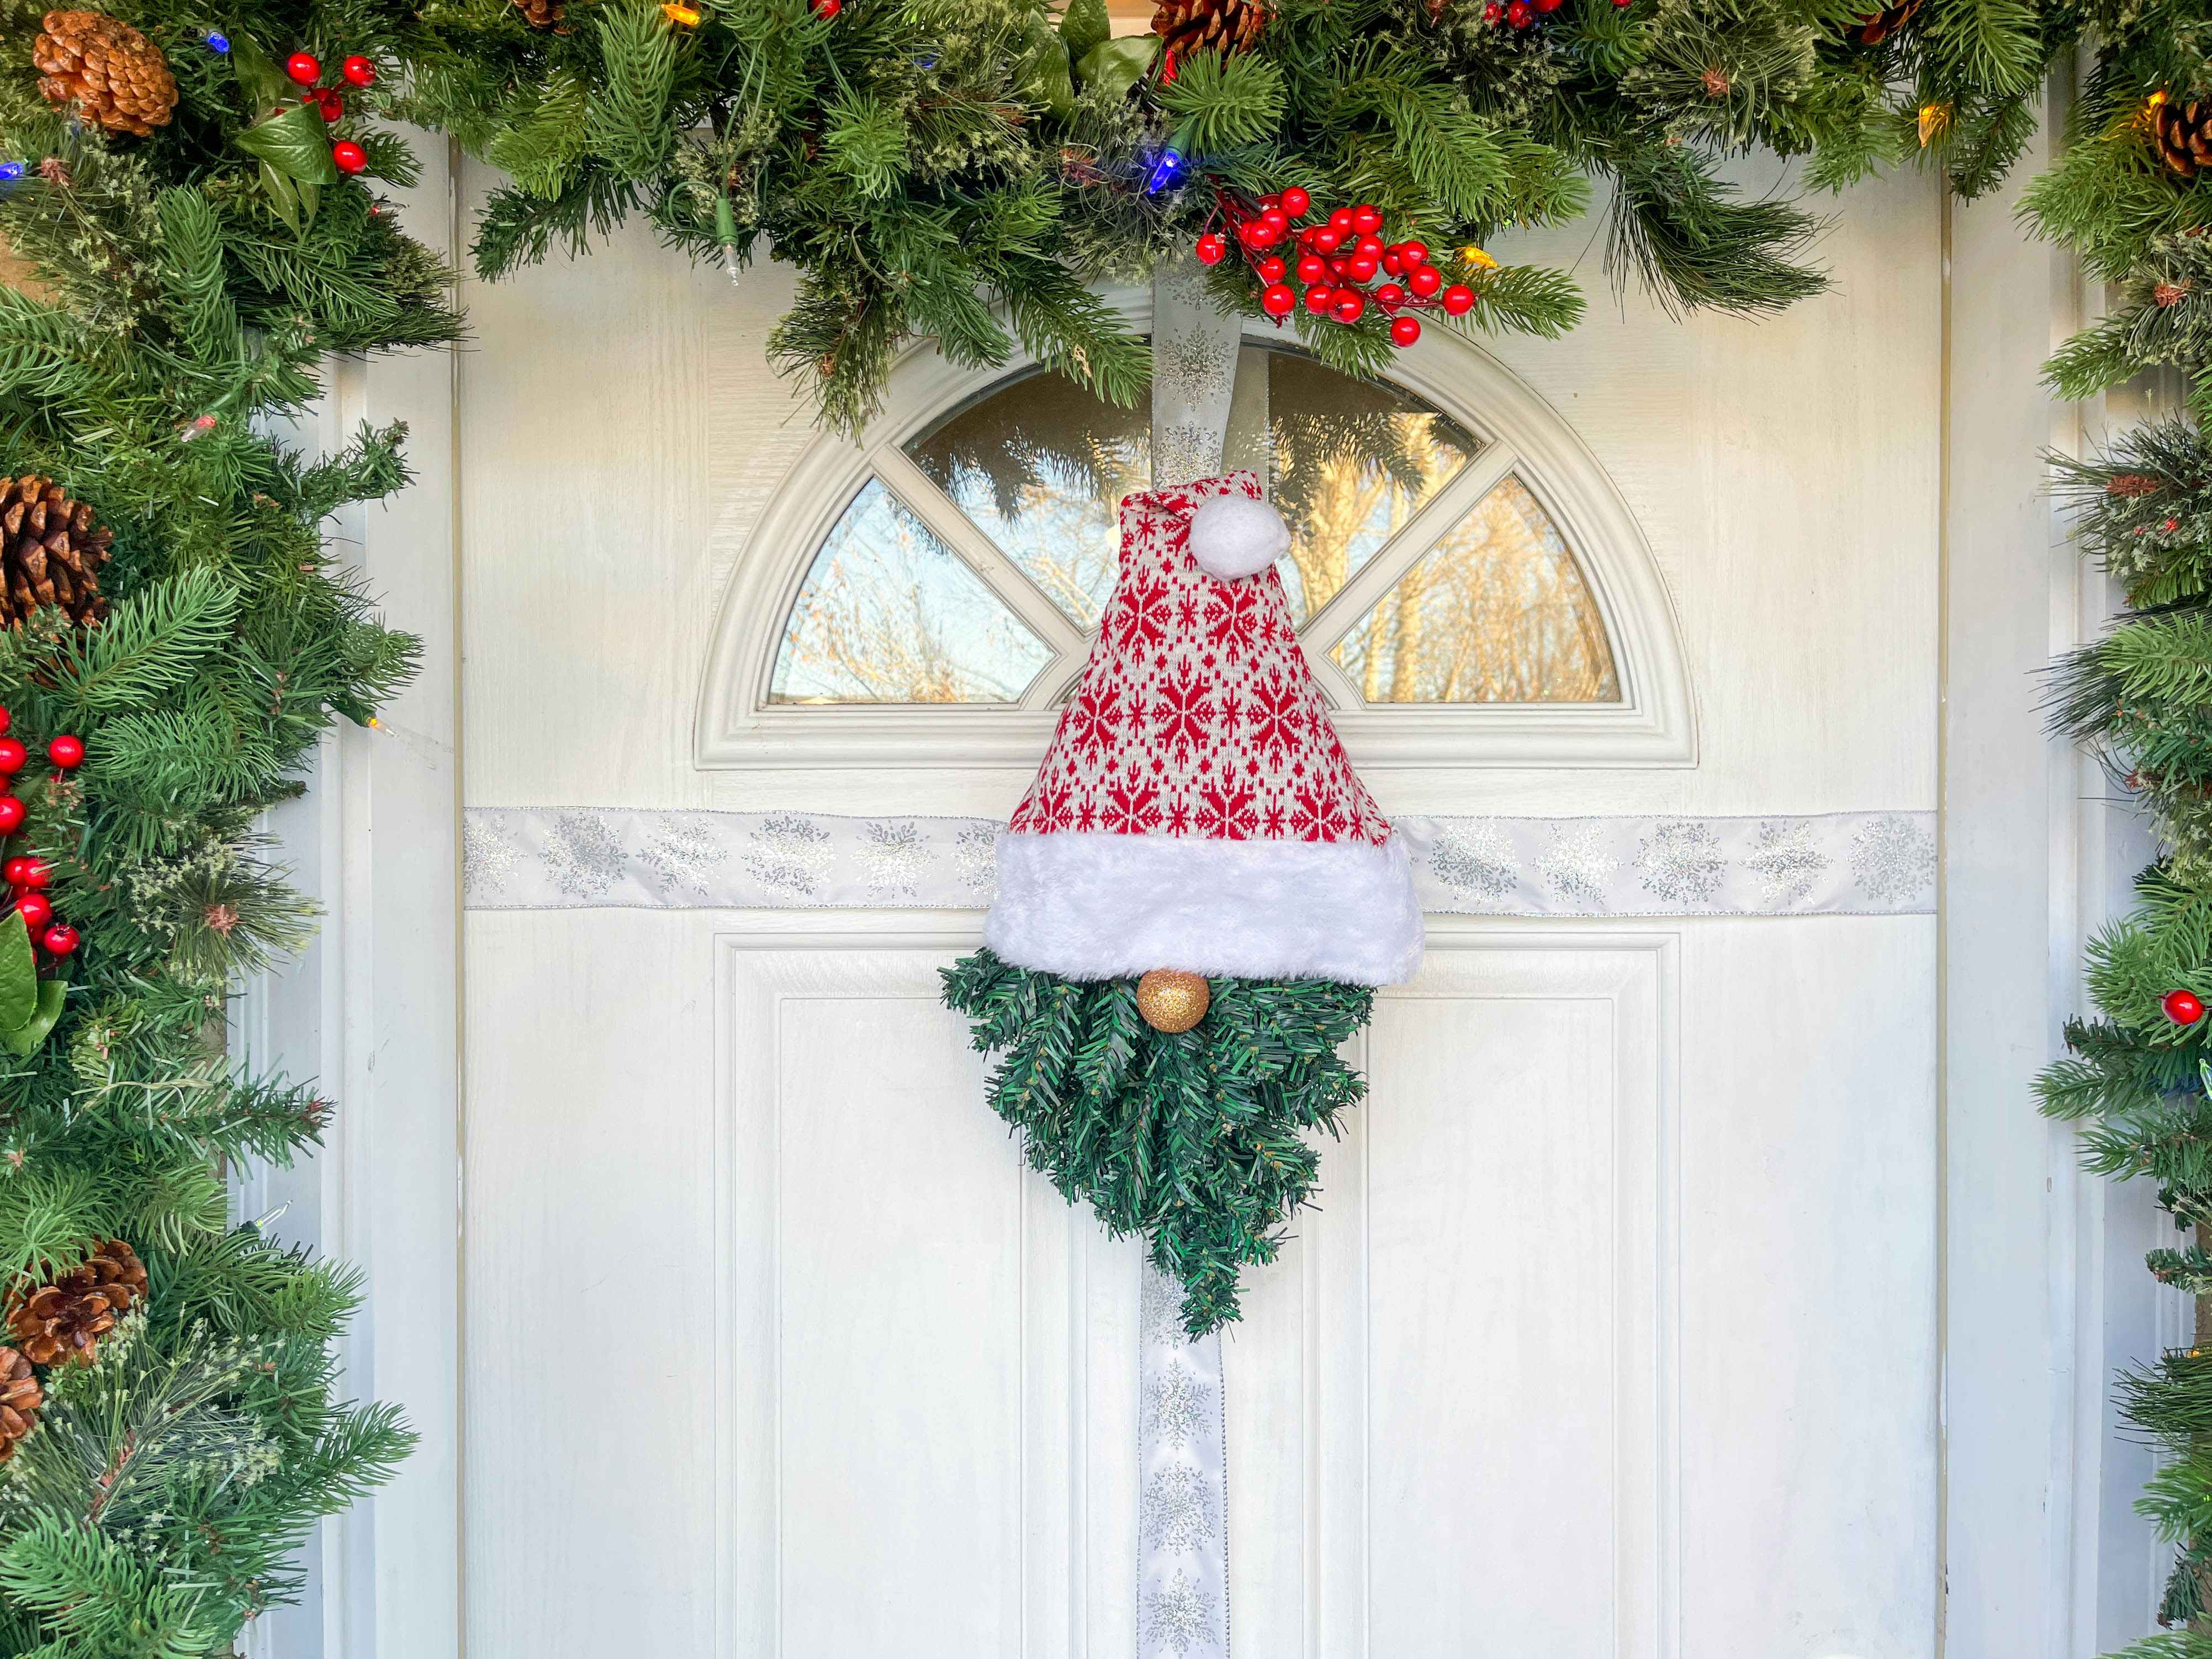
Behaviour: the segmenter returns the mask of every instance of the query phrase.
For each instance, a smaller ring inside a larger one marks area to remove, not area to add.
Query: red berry
[[[1381,263],[1383,271],[1392,276],[1401,275],[1405,268],[1402,259],[1395,249],[1387,249],[1382,258]]]
[[[1379,229],[1382,221],[1381,212],[1373,204],[1363,203],[1352,209],[1352,228],[1361,235],[1370,235]]]
[[[2177,1025],[2193,1025],[2203,1018],[2206,1006],[2199,997],[2186,989],[2175,989],[2166,994],[2161,1001],[2161,1006],[2166,1018]]]
[[[1511,0],[1506,9],[1507,21],[1516,28],[1527,28],[1534,21],[1534,10],[1526,0]]]
[[[374,83],[378,76],[374,64],[365,56],[356,54],[345,58],[341,67],[341,73],[345,80],[355,86],[365,88]]]
[[[21,915],[27,928],[34,933],[52,921],[53,913],[52,902],[43,895],[36,891],[22,894],[15,902],[15,908]]]
[[[1354,256],[1348,263],[1349,273],[1354,280],[1364,283],[1373,281],[1378,271],[1378,262],[1375,256],[1362,254]]]
[[[327,123],[335,123],[343,118],[345,110],[342,95],[335,88],[325,88],[313,95],[313,100],[323,119]]]
[[[5,860],[4,864],[0,864],[0,873],[11,888],[22,889],[28,885],[25,877],[32,860],[27,855],[16,855]]]
[[[358,174],[367,167],[368,159],[365,150],[359,143],[348,140],[333,144],[331,151],[332,161],[340,172],[349,175]]]
[[[1409,240],[1398,245],[1397,251],[1404,265],[1408,270],[1426,262],[1429,258],[1429,250],[1425,244],[1417,240]]]
[[[1407,285],[1418,298],[1426,299],[1435,295],[1443,285],[1442,275],[1434,266],[1424,264],[1414,267],[1407,274],[1406,279]]]
[[[1342,234],[1333,228],[1324,227],[1312,232],[1311,245],[1316,252],[1325,255],[1335,252],[1342,242]]]
[[[1260,204],[1262,209],[1279,208],[1282,204],[1282,198],[1279,192],[1269,192],[1260,197]]]
[[[81,763],[85,757],[85,747],[82,739],[74,735],[66,733],[57,736],[49,743],[47,751],[50,760],[57,766],[65,769],[71,769]]]
[[[1267,286],[1261,296],[1261,307],[1267,314],[1276,317],[1286,316],[1293,311],[1297,302],[1297,296],[1291,287],[1279,282]]]
[[[1326,264],[1332,276],[1340,280],[1346,276],[1349,264],[1348,258],[1342,256],[1330,258]]]
[[[1359,234],[1354,245],[1353,251],[1356,254],[1371,255],[1380,261],[1385,252],[1384,246],[1376,236],[1370,233]]]
[[[1540,13],[1547,15],[1559,8],[1563,0],[1534,0],[1536,10]]]
[[[12,738],[0,738],[0,775],[12,775],[21,769],[27,762],[28,755],[27,749],[20,741]]]
[[[1300,257],[1296,266],[1296,274],[1301,283],[1310,285],[1323,281],[1328,274],[1327,263],[1318,255],[1309,253]]]
[[[812,9],[817,15],[824,19],[833,19],[839,15],[842,8],[842,0],[812,0]],[[1171,79],[1173,75],[1170,72],[1164,77]]]
[[[4,707],[0,707],[0,733],[7,732],[12,722],[12,716]]]
[[[1304,216],[1310,205],[1310,193],[1301,187],[1291,186],[1281,192],[1279,204],[1283,211],[1292,219]]]
[[[1632,0],[1612,0],[1616,8],[1625,9],[1632,3]]]
[[[0,794],[0,835],[12,834],[21,826],[27,816],[27,808],[19,798],[12,794]]]
[[[77,930],[65,924],[56,924],[48,927],[42,936],[41,942],[49,953],[58,957],[68,957],[78,948],[80,939]]]
[[[1310,313],[1321,314],[1328,313],[1334,303],[1336,296],[1334,289],[1325,285],[1316,284],[1307,289],[1304,296],[1304,302]]]
[[[50,884],[53,873],[52,866],[35,855],[25,857],[21,879],[21,885],[32,890],[43,889]]]
[[[1482,13],[1484,23],[1493,26],[1498,22],[1504,15],[1504,6],[1496,0],[1488,0]]]
[[[1390,337],[1395,346],[1401,348],[1409,347],[1420,338],[1421,325],[1418,319],[1410,315],[1396,317],[1389,325]]]
[[[1196,256],[1202,264],[1211,266],[1218,264],[1225,257],[1227,250],[1224,239],[1217,233],[1209,232],[1199,236],[1195,246]]]
[[[1376,302],[1387,310],[1394,311],[1406,303],[1408,296],[1406,290],[1397,283],[1385,283],[1374,290],[1373,297]]]
[[[1288,229],[1288,217],[1279,207],[1271,206],[1264,209],[1259,216],[1261,222],[1276,231],[1279,235]]]
[[[1339,322],[1348,325],[1358,322],[1364,315],[1366,307],[1365,297],[1355,290],[1339,291],[1331,313]]]
[[[313,86],[321,77],[321,68],[316,57],[301,51],[290,55],[286,61],[285,68],[288,76],[295,82],[303,86]]]
[[[1265,285],[1280,283],[1284,279],[1287,268],[1284,260],[1280,257],[1272,256],[1260,260],[1256,268],[1258,276]]]
[[[1471,288],[1463,284],[1454,284],[1443,289],[1441,297],[1443,308],[1448,314],[1455,316],[1463,315],[1473,308],[1478,297]]]

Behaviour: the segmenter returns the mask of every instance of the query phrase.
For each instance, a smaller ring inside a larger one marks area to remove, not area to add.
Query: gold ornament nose
[[[1210,1004],[1210,988],[1206,977],[1181,970],[1161,969],[1147,972],[1139,981],[1136,996],[1141,1015],[1152,1028],[1172,1035],[1191,1030],[1203,1018]]]

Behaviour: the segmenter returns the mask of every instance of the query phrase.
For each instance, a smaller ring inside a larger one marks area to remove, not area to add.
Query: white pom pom
[[[1215,496],[1201,503],[1192,514],[1188,546],[1200,567],[1216,577],[1228,581],[1267,569],[1290,544],[1290,532],[1281,516],[1267,503],[1241,495]]]

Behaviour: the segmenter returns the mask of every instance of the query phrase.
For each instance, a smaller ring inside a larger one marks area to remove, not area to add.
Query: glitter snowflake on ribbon
[[[963,885],[981,902],[987,902],[994,896],[996,886],[996,847],[999,832],[994,826],[970,824],[961,828],[951,851],[954,871]]]
[[[869,896],[874,899],[915,897],[932,854],[915,822],[870,822],[864,826],[865,841],[861,849]]]
[[[1891,814],[1879,817],[1861,826],[1854,835],[1850,861],[1853,874],[1862,892],[1875,903],[1893,904],[1914,897],[1932,884],[1935,875],[1934,840],[1905,817]]]
[[[1478,820],[1466,823],[1439,827],[1430,856],[1430,866],[1436,878],[1455,892],[1483,902],[1496,903],[1508,897],[1519,884],[1520,872],[1510,847],[1503,834],[1488,821]]]
[[[1201,1378],[1187,1365],[1179,1363],[1165,1365],[1149,1381],[1145,1405],[1146,1431],[1162,1444],[1180,1448],[1189,1446],[1206,1426],[1215,1410],[1212,1391]]]
[[[1209,1483],[1199,1469],[1186,1463],[1167,1463],[1157,1469],[1145,1489],[1140,1504],[1140,1526],[1147,1549],[1183,1553],[1198,1549],[1215,1537],[1217,1528]]]
[[[1720,890],[1727,870],[1714,830],[1705,823],[1686,821],[1661,823],[1640,842],[1634,862],[1647,891],[1665,902],[1684,905],[1710,904]]]
[[[556,817],[539,860],[558,890],[580,899],[597,898],[608,891],[624,878],[629,859],[621,841],[609,821],[590,812],[563,812]]]
[[[751,830],[744,863],[748,872],[766,888],[802,897],[814,897],[827,874],[835,854],[830,830],[799,814],[775,814]]]
[[[1538,863],[1539,874],[1546,887],[1558,897],[1601,911],[1610,908],[1607,892],[1620,860],[1607,849],[1602,831],[1595,827],[1579,827],[1559,831]]]
[[[1179,1571],[1164,1585],[1144,1597],[1144,1636],[1152,1651],[1172,1654],[1176,1659],[1187,1659],[1189,1655],[1219,1651],[1214,1638],[1212,1599],[1205,1589],[1186,1572]]]
[[[471,898],[483,897],[496,892],[505,884],[520,858],[520,849],[489,822],[472,815],[465,819],[463,836],[463,875],[465,893]]]
[[[713,876],[726,855],[726,848],[707,830],[678,816],[660,819],[659,830],[639,854],[639,861],[657,882],[671,894],[695,894],[704,899],[713,890]]]
[[[1802,904],[1832,866],[1832,860],[1817,848],[1814,828],[1809,824],[1768,822],[1759,826],[1751,851],[1743,860],[1759,881],[1763,904],[1771,908],[1785,908]]]

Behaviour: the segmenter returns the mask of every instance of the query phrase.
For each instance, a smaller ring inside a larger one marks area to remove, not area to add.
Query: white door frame
[[[2115,1433],[2106,1395],[2112,1370],[2181,1336],[2182,1298],[2152,1285],[2138,1260],[2157,1225],[2148,1194],[2079,1176],[2069,1131],[2038,1120],[2029,1085],[2080,1003],[2081,944],[2102,918],[2124,909],[2147,842],[2090,764],[2043,728],[2035,676],[2116,608],[2108,583],[2084,568],[2045,490],[2043,447],[2080,447],[2084,432],[2133,417],[2133,406],[2063,404],[2040,381],[2041,362],[2087,314],[2072,259],[2022,235],[2013,216],[2021,186],[2051,159],[2051,121],[2002,192],[1947,210],[1942,605],[1942,1388],[1943,1621],[1936,1651],[1966,1659],[1998,1653],[2087,1659],[2147,1630],[2166,1559],[2131,1508],[2149,1455]],[[423,1442],[393,1483],[321,1532],[305,1605],[263,1621],[254,1650],[283,1659],[458,1659],[460,1650],[459,1239],[460,1018],[455,356],[439,350],[340,363],[307,441],[333,446],[362,419],[406,419],[419,482],[386,507],[356,510],[340,527],[395,623],[424,635],[423,670],[374,732],[346,726],[324,741],[309,797],[270,816],[270,829],[328,915],[321,939],[299,963],[248,988],[235,1042],[260,1064],[326,1080],[339,1108],[322,1156],[291,1172],[249,1171],[240,1188],[243,1215],[289,1205],[274,1230],[360,1265],[368,1298],[344,1345],[346,1383],[356,1395],[399,1401]],[[411,232],[449,254],[463,246],[448,148],[422,140],[423,184],[399,197]]]

